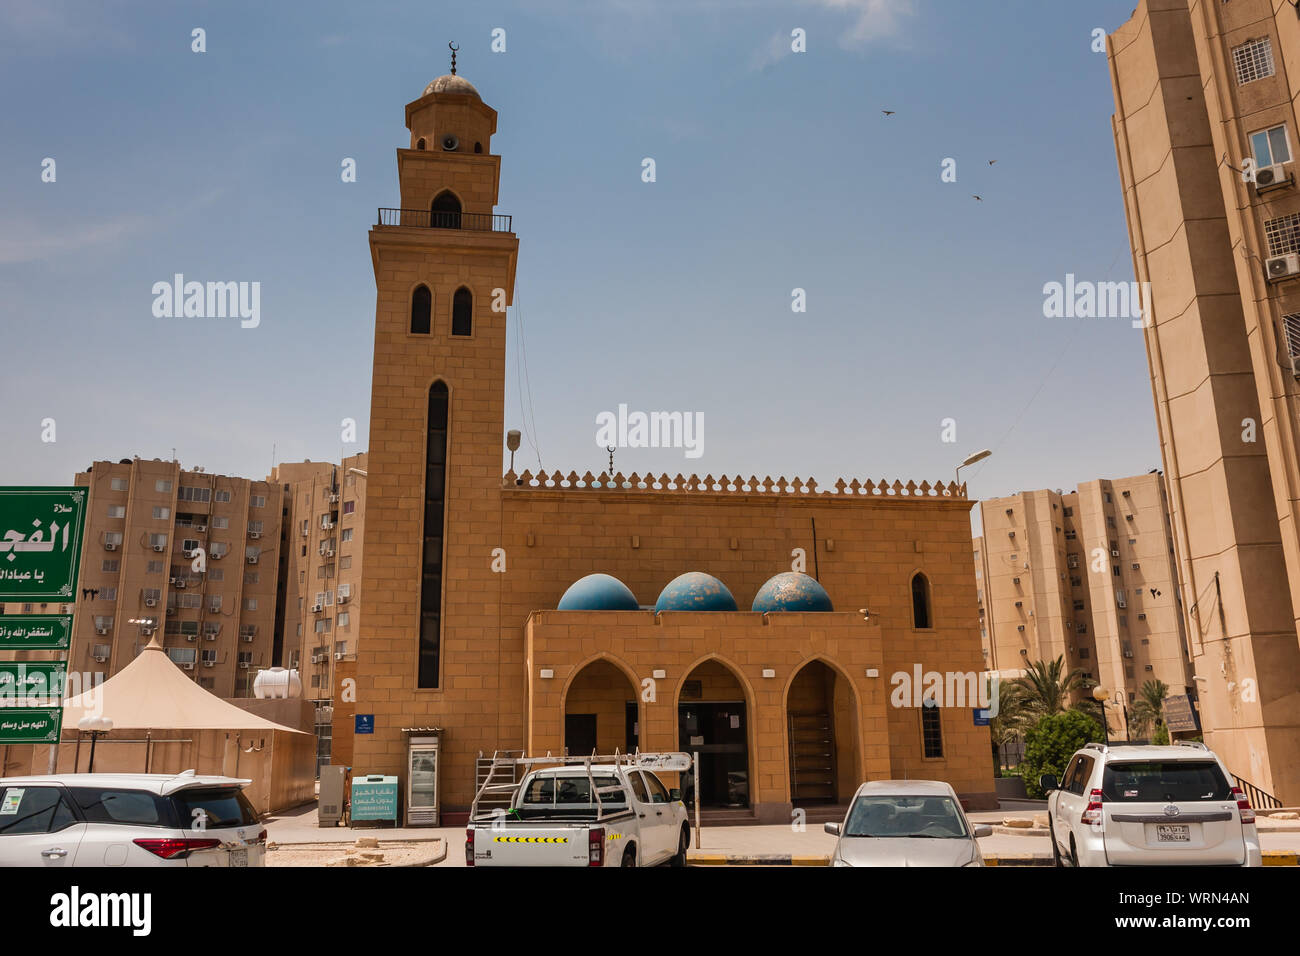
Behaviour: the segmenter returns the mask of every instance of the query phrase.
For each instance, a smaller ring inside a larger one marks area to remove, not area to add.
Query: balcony
[[[404,209],[379,207],[376,225],[425,228],[456,229],[467,231],[508,233],[512,231],[512,216],[492,214],[470,213],[450,211],[433,211],[426,209]]]

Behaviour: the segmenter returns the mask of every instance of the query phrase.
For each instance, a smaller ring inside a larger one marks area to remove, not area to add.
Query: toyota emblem
[[[1165,807],[1163,811],[1165,815],[1171,817],[1178,816],[1180,812],[1179,808],[1175,804],[1170,804]]]

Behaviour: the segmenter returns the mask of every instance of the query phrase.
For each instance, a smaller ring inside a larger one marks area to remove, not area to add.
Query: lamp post
[[[113,729],[113,721],[106,717],[85,716],[78,721],[78,728],[83,731],[89,732],[91,736],[91,747],[87,773],[93,773],[93,765],[97,740],[99,736],[105,735]]]
[[[1098,686],[1093,689],[1092,694],[1093,698],[1098,701],[1101,707],[1103,728],[1106,746],[1109,745],[1108,721],[1105,709],[1105,705],[1110,695],[1108,690],[1101,686]]]
[[[955,470],[955,481],[958,486],[960,485],[959,472],[963,468],[988,458],[993,453],[989,448],[984,450],[971,454],[959,464]]]

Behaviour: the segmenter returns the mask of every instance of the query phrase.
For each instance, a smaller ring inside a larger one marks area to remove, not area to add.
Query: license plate
[[[1157,842],[1165,843],[1176,842],[1190,842],[1190,827],[1186,825],[1178,825],[1158,824],[1156,828]]]
[[[230,852],[230,867],[248,867],[248,849],[232,849]]]

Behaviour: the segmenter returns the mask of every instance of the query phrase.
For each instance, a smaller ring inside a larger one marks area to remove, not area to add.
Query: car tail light
[[[1090,791],[1089,801],[1081,816],[1081,823],[1092,826],[1102,824],[1102,790],[1094,789]]]
[[[594,828],[589,831],[589,867],[603,866],[604,858],[605,828]]]
[[[474,839],[474,830],[471,828],[467,828],[465,846],[466,862],[466,866],[474,866],[474,848],[475,844]]]
[[[134,844],[163,859],[186,859],[193,851],[211,849],[221,846],[220,841],[215,839],[200,839],[142,838],[133,840]]]
[[[1256,821],[1256,815],[1248,799],[1244,794],[1240,787],[1235,786],[1231,788],[1231,795],[1236,801],[1242,824],[1254,824]]]

